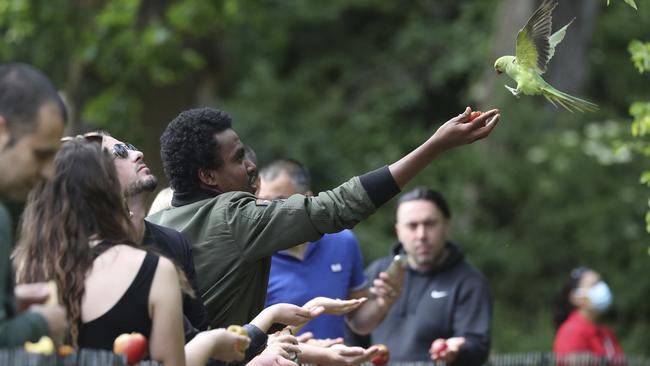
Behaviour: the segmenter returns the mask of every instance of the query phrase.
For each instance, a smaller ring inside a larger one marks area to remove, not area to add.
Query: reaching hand
[[[312,339],[313,339],[314,336],[312,332],[306,332],[296,336],[296,339],[301,343],[307,342]]]
[[[466,341],[464,337],[454,337],[446,339],[436,339],[432,344],[429,352],[431,357],[431,360],[436,361],[443,361],[447,363],[453,362],[456,358],[460,349]]]
[[[308,308],[304,306],[300,307],[292,304],[280,303],[268,307],[261,312],[250,322],[261,330],[265,332],[270,328],[273,323],[279,323],[292,326],[299,327],[303,325],[310,320],[319,315],[325,310],[321,307]]]
[[[433,138],[438,141],[439,147],[443,150],[447,150],[465,144],[471,143],[475,141],[486,137],[496,125],[500,117],[500,113],[498,109],[493,109],[484,113],[470,121],[471,108],[467,107],[463,113],[449,120],[444,124],[434,133]]]
[[[275,354],[280,356],[288,360],[294,360],[301,351],[299,347],[297,338],[291,335],[288,330],[284,330],[269,336],[267,342],[267,346],[263,353],[264,354]]]
[[[14,288],[14,292],[16,300],[17,310],[20,313],[28,309],[31,305],[38,304],[44,304],[50,296],[49,289],[47,283],[32,283],[28,284],[17,284]]]
[[[297,326],[303,325],[305,323],[323,313],[324,309],[323,307],[315,306],[306,306],[300,307],[292,304],[280,303],[271,306],[267,309],[272,309],[274,322],[286,325]]]
[[[331,339],[332,338],[321,339],[310,339],[303,343],[305,343],[321,347],[330,347],[337,344],[343,344],[344,341],[342,337]]]
[[[284,358],[277,354],[271,353],[266,353],[264,352],[252,359],[246,366],[298,366],[297,364]]]
[[[341,344],[337,344],[327,348],[328,362],[323,362],[329,365],[340,366],[345,366],[358,365],[369,361],[380,350],[375,346],[365,349],[358,347],[349,347]]]
[[[319,307],[319,306],[324,308],[324,314],[338,315],[342,315],[350,312],[356,309],[364,303],[368,299],[364,298],[353,299],[347,300],[335,299],[324,297],[316,297],[306,303],[303,307],[308,308],[315,307]]]
[[[212,358],[226,362],[239,361],[243,360],[245,356],[245,352],[240,350],[246,350],[250,342],[250,338],[225,330],[227,329],[220,328],[204,332],[209,336],[213,338],[213,345],[211,355]]]

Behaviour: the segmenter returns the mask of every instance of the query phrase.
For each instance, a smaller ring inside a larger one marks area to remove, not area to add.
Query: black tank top
[[[148,301],[150,289],[159,259],[157,255],[147,253],[135,278],[127,290],[115,305],[100,317],[81,325],[79,334],[78,343],[80,348],[88,348],[112,350],[114,339],[122,333],[139,332],[149,339],[151,328],[151,321],[148,311]]]

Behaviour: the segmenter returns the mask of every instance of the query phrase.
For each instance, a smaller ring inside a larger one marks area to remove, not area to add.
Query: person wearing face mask
[[[563,357],[579,355],[601,357],[605,357],[609,359],[617,359],[622,358],[623,352],[613,331],[599,322],[602,315],[608,310],[612,303],[612,293],[608,286],[594,270],[584,267],[578,267],[572,271],[560,294],[556,297],[554,313],[554,321],[558,330],[555,338],[553,350],[558,357]]]

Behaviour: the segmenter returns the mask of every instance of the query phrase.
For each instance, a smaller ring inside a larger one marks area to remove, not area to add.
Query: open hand
[[[452,337],[445,340],[441,338],[435,340],[432,344],[429,352],[431,357],[431,360],[436,361],[444,361],[445,363],[449,363],[454,361],[458,355],[460,348],[464,345],[465,341],[465,337]]]
[[[362,298],[346,300],[328,298],[326,297],[316,297],[306,303],[302,306],[307,308],[319,306],[324,308],[324,314],[339,315],[346,314],[356,309],[364,303],[367,299],[362,297]]]
[[[244,359],[245,353],[243,350],[247,349],[250,342],[250,338],[245,336],[234,333],[222,328],[206,331],[206,335],[214,338],[214,342],[212,348],[211,357],[225,362],[240,361]]]
[[[445,123],[434,133],[433,138],[438,141],[438,146],[443,150],[447,150],[464,144],[468,144],[488,136],[497,123],[500,117],[500,112],[496,108],[483,113],[474,119],[471,119],[471,113],[472,111],[470,107],[466,107],[465,111],[459,115],[449,120]]]
[[[316,305],[314,306],[303,306],[301,307],[296,305],[284,303],[280,303],[270,306],[268,309],[272,311],[274,322],[286,325],[297,326],[301,326],[324,312],[324,308]]]

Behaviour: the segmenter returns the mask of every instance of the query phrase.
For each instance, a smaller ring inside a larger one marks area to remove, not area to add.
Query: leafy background
[[[650,43],[650,3],[640,0],[636,11],[622,1],[562,0],[554,15],[556,28],[577,17],[544,77],[561,90],[598,102],[600,112],[582,115],[554,109],[541,98],[514,99],[501,84],[513,82],[495,76],[491,66],[497,56],[514,53],[514,37],[538,2],[533,0],[436,1],[332,0],[327,2],[227,0],[0,0],[0,60],[30,62],[45,71],[64,92],[73,112],[68,129],[71,134],[99,127],[142,148],[149,164],[163,182],[158,139],[166,124],[180,111],[194,106],[213,105],[228,111],[241,138],[255,149],[262,165],[278,157],[295,157],[310,167],[316,191],[329,188],[352,176],[394,161],[426,139],[439,125],[468,105],[481,109],[499,106],[503,119],[489,140],[446,153],[405,189],[424,184],[444,192],[453,207],[454,236],[473,263],[489,277],[495,301],[493,352],[550,351],[554,333],[550,317],[550,302],[571,268],[584,263],[601,272],[615,292],[614,308],[607,320],[614,327],[627,354],[650,355],[650,304],[648,187],[650,183],[648,168],[650,121]],[[394,241],[392,203],[355,229],[367,262],[386,254]]]

